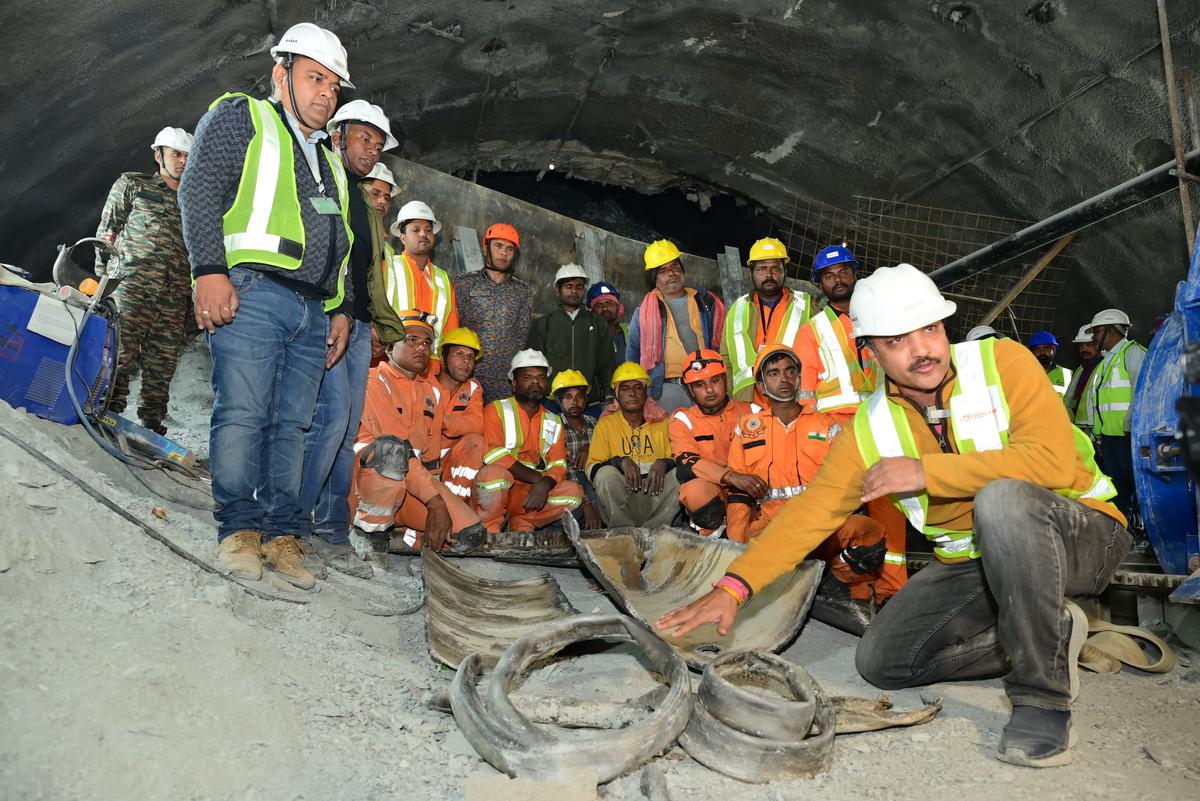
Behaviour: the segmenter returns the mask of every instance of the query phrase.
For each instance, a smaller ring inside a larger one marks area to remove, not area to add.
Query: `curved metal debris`
[[[810,730],[816,713],[815,683],[809,674],[794,663],[768,652],[753,650],[725,654],[712,661],[706,669],[698,690],[698,700],[712,716],[739,731],[760,738],[788,741],[803,740]],[[708,678],[711,670],[723,682]]]
[[[581,769],[595,770],[600,784],[623,775],[668,747],[682,732],[693,706],[688,669],[683,660],[652,632],[631,619],[614,615],[574,616],[548,623],[513,642],[492,672],[483,698],[474,686],[480,669],[480,656],[471,653],[462,663],[452,684],[450,700],[455,719],[467,740],[486,761],[511,776],[550,782],[563,781]],[[519,685],[530,666],[575,642],[596,638],[632,638],[644,651],[655,671],[662,675],[670,687],[665,699],[645,718],[621,730],[607,730],[594,737],[561,740],[533,724],[513,704],[508,695]]]
[[[468,654],[477,654],[481,669],[490,669],[500,658],[505,648],[520,637],[552,620],[578,614],[553,578],[547,575],[515,580],[499,580],[480,577],[451,564],[442,556],[427,550],[423,556],[423,572],[426,591],[426,625],[429,650],[436,659],[451,667],[458,667]]]
[[[566,516],[563,523],[585,566],[627,612],[650,627],[660,616],[707,593],[746,546],[726,540],[706,538],[676,529],[619,528],[581,532]],[[698,671],[722,653],[754,649],[778,651],[794,637],[805,621],[825,565],[820,561],[806,560],[794,571],[753,596],[739,611],[736,622],[728,635],[718,635],[713,625],[705,625],[685,636],[666,640]]]
[[[755,783],[811,777],[828,769],[833,764],[835,719],[833,706],[821,688],[803,668],[767,653],[766,652],[730,653],[712,662],[705,668],[701,682],[698,702],[694,706],[687,726],[678,742],[692,758],[711,769],[742,781]],[[811,692],[812,718],[804,736],[779,739],[747,733],[744,728],[764,731],[786,727],[788,713],[806,713],[805,709],[785,706],[781,715],[769,696],[759,696],[766,714],[756,715],[748,710],[738,710],[737,705],[751,693],[734,683],[747,675],[756,675],[755,684],[765,676],[770,678],[773,687],[790,689],[794,683]],[[743,669],[746,665],[755,667],[751,674]]]
[[[883,693],[876,699],[840,696],[832,698],[831,702],[835,710],[837,735],[880,730],[895,727],[905,727],[927,723],[937,716],[944,704],[940,698],[926,704],[923,708],[907,712],[892,711],[893,705],[887,693]]]

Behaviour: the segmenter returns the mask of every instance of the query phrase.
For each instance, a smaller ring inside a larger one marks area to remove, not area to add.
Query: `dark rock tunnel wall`
[[[359,96],[384,106],[403,145],[397,155],[468,178],[479,172],[538,172],[552,160],[575,177],[652,193],[667,187],[738,196],[772,209],[796,194],[847,207],[856,193],[1037,220],[1136,174],[1167,153],[1170,132],[1154,2],[1147,0],[993,0],[955,3],[900,0],[689,2],[502,0],[431,2],[328,0],[321,2],[82,2],[11,0],[0,7],[0,40],[10,61],[0,83],[5,105],[0,130],[9,146],[0,153],[0,260],[36,269],[52,262],[54,243],[92,233],[107,189],[122,170],[154,168],[147,145],[163,125],[193,126],[211,101],[227,90],[262,92],[271,64],[266,50],[289,24],[312,19],[336,31],[348,49]],[[1166,310],[1187,263],[1177,198],[1170,196],[1084,232],[1070,250],[1080,263],[1059,306],[1057,332],[1064,337],[1099,307],[1114,305],[1130,310],[1144,339],[1153,317]],[[1200,2],[1168,0],[1176,69],[1200,65]],[[412,29],[425,21],[447,35]]]

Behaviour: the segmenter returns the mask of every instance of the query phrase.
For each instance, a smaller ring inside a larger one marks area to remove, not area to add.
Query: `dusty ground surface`
[[[401,617],[378,614],[410,604],[420,593],[419,559],[398,558],[368,582],[332,574],[306,605],[263,600],[183,559],[80,490],[63,476],[0,436],[0,798],[13,799],[289,799],[462,798],[467,777],[495,775],[459,733],[452,718],[427,709],[423,702],[452,678],[427,655],[423,612]],[[899,708],[916,708],[924,696],[945,698],[943,715],[925,727],[838,737],[834,769],[811,782],[748,786],[712,773],[675,749],[660,760],[673,799],[1051,799],[1195,798],[1200,774],[1200,668],[1183,665],[1170,675],[1086,675],[1075,715],[1080,738],[1072,766],[1043,772],[1005,766],[991,756],[1008,713],[999,681],[963,683],[892,694]],[[0,404],[0,427],[95,486],[120,506],[195,553],[214,557],[211,517],[179,504],[152,499],[148,491],[76,430],[44,423]],[[584,698],[633,698],[651,681],[626,648],[572,658],[537,672],[530,685]],[[808,667],[830,694],[874,695],[852,669],[855,638],[811,621],[784,655]],[[580,570],[549,570],[582,613],[613,608]],[[490,576],[526,576],[542,569],[472,560],[464,566]],[[606,798],[632,798],[626,782],[600,788]],[[164,506],[168,520],[158,521],[149,510]]]

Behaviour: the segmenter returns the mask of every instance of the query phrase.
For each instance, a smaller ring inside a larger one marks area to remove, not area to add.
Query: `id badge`
[[[314,197],[310,197],[310,202],[319,215],[341,215],[341,210],[339,204],[331,198],[323,196],[318,196]]]

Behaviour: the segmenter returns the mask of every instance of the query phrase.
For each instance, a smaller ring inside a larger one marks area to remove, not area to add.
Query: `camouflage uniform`
[[[111,189],[101,216],[96,236],[116,235],[115,243],[126,275],[116,293],[121,314],[120,349],[111,410],[118,412],[125,410],[130,374],[140,360],[142,371],[141,403],[137,415],[145,427],[161,431],[167,411],[170,384],[176,368],[191,292],[191,277],[176,194],[159,174],[131,173],[122,174]]]

